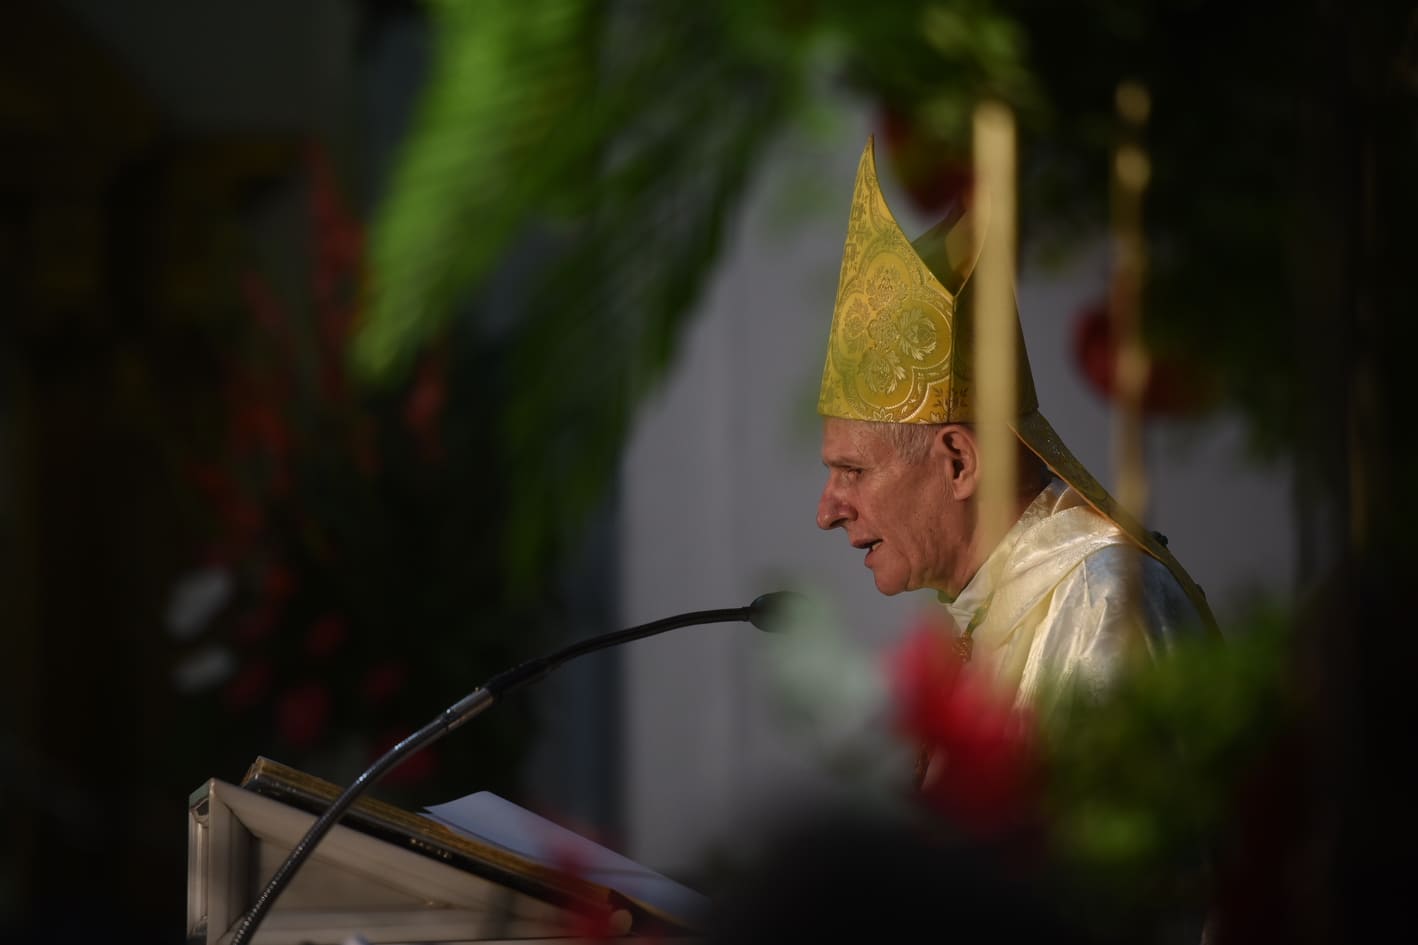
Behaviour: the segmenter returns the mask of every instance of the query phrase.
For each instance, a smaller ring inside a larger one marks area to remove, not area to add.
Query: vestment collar
[[[968,583],[953,600],[942,592],[937,596],[961,629],[979,622],[978,616],[988,605],[1007,562],[1024,535],[1052,513],[1068,486],[1059,479],[1053,479],[1034,499],[989,555]]]

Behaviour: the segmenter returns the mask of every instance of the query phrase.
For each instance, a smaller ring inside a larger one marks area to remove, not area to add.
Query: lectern
[[[271,910],[255,936],[253,945],[340,945],[358,936],[371,943],[556,942],[560,945],[591,930],[692,942],[698,917],[670,915],[663,908],[553,868],[508,849],[457,832],[432,819],[371,799],[360,799],[322,841]],[[244,912],[313,821],[340,793],[336,786],[266,759],[257,759],[239,786],[213,779],[194,792],[189,800],[187,945],[223,945],[230,940]]]

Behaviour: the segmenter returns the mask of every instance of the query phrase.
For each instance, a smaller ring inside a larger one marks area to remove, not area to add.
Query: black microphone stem
[[[729,622],[746,621],[750,619],[751,606],[746,607],[701,611],[674,616],[635,627],[590,638],[568,646],[550,655],[529,661],[493,677],[484,687],[499,697],[505,693],[541,678],[565,662],[594,651],[644,638],[678,628],[696,625]]]
[[[447,708],[430,722],[394,746],[357,777],[315,821],[276,871],[242,921],[229,945],[246,945],[278,896],[318,843],[363,792],[412,754],[433,743],[488,708],[501,696],[543,677],[565,662],[591,652],[687,626],[753,620],[775,600],[784,594],[760,596],[751,606],[693,612],[594,637],[567,646],[548,656],[531,660],[495,676],[485,684]]]

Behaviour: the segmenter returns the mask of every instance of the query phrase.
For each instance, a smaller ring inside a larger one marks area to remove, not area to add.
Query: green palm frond
[[[764,144],[782,119],[787,102],[782,90],[739,63],[708,58],[696,68],[676,71],[673,99],[677,107],[618,151],[578,235],[567,252],[551,264],[508,361],[509,379],[503,434],[513,466],[531,474],[518,490],[511,553],[520,571],[540,559],[540,542],[556,534],[557,522],[575,521],[611,475],[635,404],[659,378],[674,349],[683,322],[721,249],[725,227]],[[523,378],[540,378],[542,383],[517,384]]]
[[[544,205],[549,191],[590,162],[590,148],[598,143],[589,132],[584,98],[591,85],[594,28],[600,5],[572,0],[517,3],[470,3],[454,0],[430,3],[436,44],[432,71],[415,125],[372,233],[365,321],[354,351],[355,366],[364,377],[384,381],[405,371],[417,349],[446,324],[462,294],[494,265],[531,214]]]

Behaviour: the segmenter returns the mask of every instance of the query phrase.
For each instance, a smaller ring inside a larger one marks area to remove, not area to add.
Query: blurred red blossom
[[[279,697],[275,710],[276,729],[283,740],[296,749],[305,749],[317,742],[327,729],[332,713],[332,700],[328,687],[321,683],[312,681],[293,686]]]
[[[562,922],[562,935],[572,941],[606,939],[619,939],[625,934],[624,922],[617,922],[618,913],[608,909],[603,911],[578,908],[573,908],[564,911]],[[578,875],[573,871],[566,871],[574,875]]]
[[[1076,368],[1095,393],[1110,401],[1114,396],[1117,359],[1117,344],[1107,302],[1099,301],[1083,308],[1075,317],[1073,351]],[[1154,415],[1183,415],[1195,412],[1205,406],[1211,395],[1200,365],[1191,364],[1153,352],[1151,356],[1147,383],[1143,395],[1143,410]]]
[[[931,754],[932,771],[922,789],[923,800],[974,833],[991,834],[1030,823],[1036,810],[1037,764],[1031,738],[1032,717],[1000,699],[988,682],[956,656],[952,634],[940,622],[923,620],[891,655],[889,668],[899,729]]]
[[[311,184],[309,210],[314,232],[315,253],[312,262],[311,281],[317,304],[323,311],[332,313],[343,311],[335,304],[342,289],[348,289],[352,280],[358,275],[364,254],[364,234],[362,225],[349,206],[327,150],[317,142],[306,150],[306,163]],[[326,327],[335,327],[338,331],[328,340],[341,344],[348,324],[337,322]]]
[[[618,938],[627,933],[623,922],[617,922],[617,914],[610,910],[569,909],[564,913],[562,921],[563,935],[572,940],[603,939]],[[559,844],[553,849],[551,857],[554,866],[559,872],[586,880],[590,866],[576,850],[566,844]]]
[[[961,155],[952,156],[947,143],[923,131],[911,117],[897,109],[885,108],[880,119],[883,136],[893,169],[917,210],[924,213],[938,213],[957,199],[968,201],[973,193],[974,182],[971,162]]]

